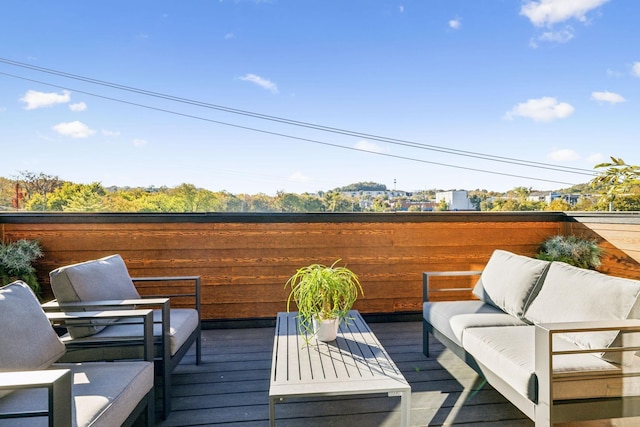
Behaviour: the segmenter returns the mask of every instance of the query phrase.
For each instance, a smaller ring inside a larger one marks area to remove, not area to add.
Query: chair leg
[[[196,365],[200,365],[201,361],[201,336],[199,333],[198,336],[196,339]]]
[[[423,318],[423,354],[427,357],[429,357],[429,339],[428,326],[427,322]]]
[[[163,403],[162,416],[163,420],[166,420],[170,414],[171,410],[171,370],[169,362],[165,362],[162,367],[163,385]]]
[[[153,387],[147,397],[146,419],[146,423],[147,427],[151,427],[155,426],[155,395]]]

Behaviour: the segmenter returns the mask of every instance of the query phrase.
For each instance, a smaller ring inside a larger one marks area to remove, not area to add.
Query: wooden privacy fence
[[[364,313],[414,313],[421,310],[421,271],[482,269],[494,249],[499,248],[530,256],[535,255],[543,239],[556,234],[573,233],[599,238],[608,252],[603,271],[628,277],[640,277],[640,268],[634,256],[640,254],[638,240],[629,237],[629,228],[640,232],[640,225],[630,224],[619,226],[617,235],[602,224],[592,229],[593,224],[556,212],[483,213],[479,212],[444,212],[438,213],[346,214],[142,214],[0,213],[1,238],[3,242],[21,239],[39,239],[46,255],[37,265],[39,280],[45,291],[45,299],[51,297],[47,273],[56,267],[118,253],[122,255],[132,276],[200,275],[202,279],[203,320],[246,319],[273,319],[278,311],[285,311],[288,291],[284,289],[285,282],[298,268],[315,262],[329,264],[338,259],[359,275],[366,295],[354,307]],[[623,235],[631,256],[600,236],[597,231],[609,230],[614,239]],[[143,294],[153,294],[158,291],[149,286],[139,290]],[[442,282],[443,287],[457,287],[456,283]]]

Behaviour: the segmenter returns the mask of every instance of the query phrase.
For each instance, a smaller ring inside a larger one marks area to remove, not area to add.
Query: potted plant
[[[347,319],[347,314],[360,294],[365,295],[356,274],[344,266],[335,265],[341,260],[337,260],[330,266],[314,264],[298,269],[294,275],[289,278],[284,287],[292,287],[287,302],[287,310],[289,311],[292,299],[296,303],[300,317],[299,328],[302,335],[309,333],[316,336],[318,340],[326,342],[335,340],[340,321]]]
[[[542,243],[540,251],[536,258],[551,261],[560,261],[577,267],[594,270],[601,265],[602,250],[598,245],[596,240],[585,239],[573,235],[567,236],[558,235],[549,238]]]
[[[36,271],[33,264],[37,259],[42,257],[43,253],[38,240],[23,240],[25,239],[5,244],[0,243],[0,287],[17,280],[22,280],[30,286],[36,295],[40,296],[40,287],[36,275]]]

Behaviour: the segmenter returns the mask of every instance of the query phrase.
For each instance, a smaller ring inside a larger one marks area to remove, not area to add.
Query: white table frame
[[[297,312],[278,312],[274,340],[269,397],[270,425],[275,427],[275,403],[284,402],[287,398],[312,397],[385,393],[392,397],[401,396],[401,426],[408,427],[410,423],[410,410],[411,388],[402,374],[358,312],[354,310],[349,312],[349,319],[346,325],[342,323],[336,340],[329,343],[320,342],[313,337],[304,337],[299,334]]]

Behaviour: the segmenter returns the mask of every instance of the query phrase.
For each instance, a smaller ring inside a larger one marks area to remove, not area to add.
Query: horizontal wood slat
[[[3,242],[21,239],[39,239],[46,256],[37,263],[37,273],[45,292],[45,298],[50,298],[48,272],[57,267],[117,253],[122,254],[132,276],[200,275],[202,279],[203,320],[257,318],[274,318],[277,312],[286,310],[287,291],[283,285],[297,268],[316,262],[330,264],[339,259],[360,276],[366,294],[354,307],[364,313],[400,313],[421,311],[422,271],[481,270],[495,248],[531,256],[535,255],[541,242],[550,236],[569,232],[597,238],[606,251],[602,272],[627,277],[640,277],[640,224],[620,224],[572,222],[559,213],[503,214],[399,214],[381,216],[368,214],[339,215],[319,214],[306,221],[304,216],[253,215],[242,221],[243,217],[201,216],[154,216],[152,222],[147,216],[79,215],[31,216],[18,214],[0,214],[0,229]],[[139,285],[141,294],[155,294],[166,290],[151,284]],[[468,277],[465,282],[446,282],[442,287],[470,286]],[[464,298],[468,294],[440,292],[443,298]]]

